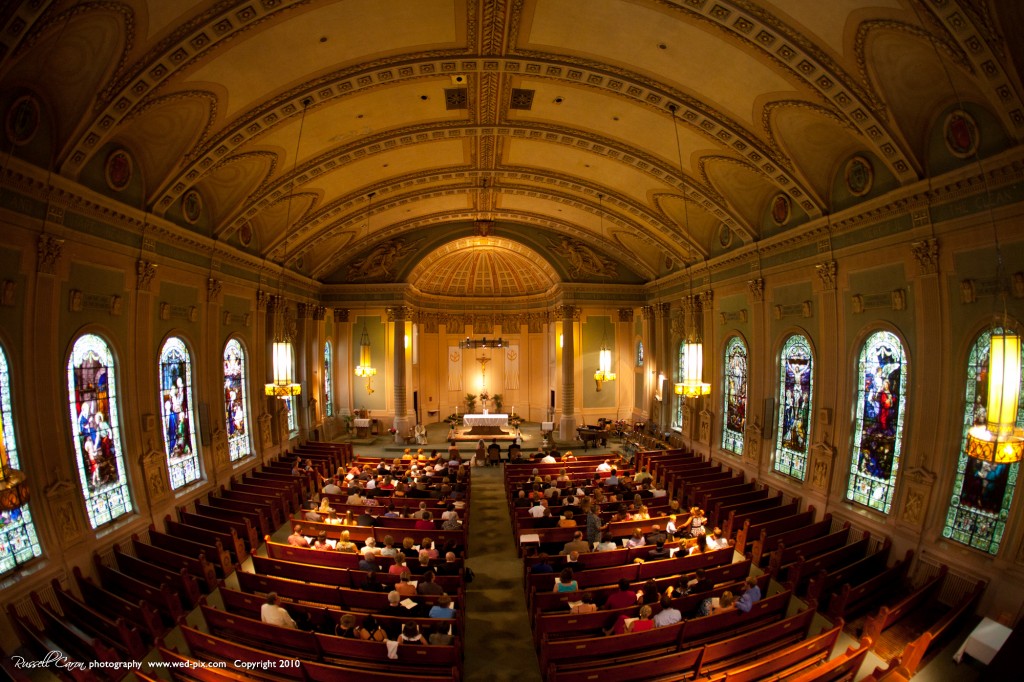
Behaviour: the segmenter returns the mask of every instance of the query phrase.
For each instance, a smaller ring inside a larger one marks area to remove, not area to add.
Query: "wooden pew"
[[[255,572],[259,574],[271,575],[310,582],[334,585],[340,587],[359,587],[368,574],[363,571],[329,567],[289,561],[254,555],[252,559]],[[446,593],[452,595],[463,589],[463,581],[461,576],[435,576],[435,582],[445,589]],[[378,574],[384,584],[395,584],[400,576],[387,574]],[[414,574],[413,579],[421,577]]]
[[[48,655],[58,658],[61,666],[51,665],[46,669],[60,680],[76,680],[82,682],[96,682],[99,678],[88,669],[88,662],[96,659],[91,652],[87,652],[84,658],[76,652],[67,650],[60,644],[52,639],[47,632],[38,628],[28,619],[18,614],[12,602],[7,604],[8,619],[22,644],[41,661]]]
[[[793,678],[790,682],[838,682],[842,680],[851,680],[856,679],[860,669],[872,645],[872,640],[867,637],[861,637],[859,648],[848,647],[845,653],[817,667],[805,671]]]
[[[213,545],[218,542],[231,553],[233,559],[240,563],[248,557],[244,544],[233,529],[229,532],[222,532],[174,521],[168,513],[164,518],[166,532],[170,535],[208,545]]]
[[[252,665],[253,669],[246,669],[250,674],[264,670],[271,671],[279,679],[305,680],[305,674],[301,665],[279,665],[282,660],[281,654],[239,644],[229,639],[205,633],[183,624],[180,629],[190,652],[193,657],[201,661],[227,661],[227,668],[235,670],[241,669],[234,662]]]
[[[785,583],[791,585],[793,590],[802,594],[805,586],[813,576],[817,575],[821,570],[828,571],[843,566],[865,557],[869,543],[869,533],[865,532],[862,539],[826,552],[814,555],[809,557],[801,554],[799,559],[789,567]]]
[[[234,569],[230,555],[223,547],[222,543],[218,540],[211,544],[197,542],[183,538],[179,538],[157,530],[154,525],[150,525],[148,534],[149,538],[149,543],[155,547],[178,554],[196,556],[203,555],[219,577],[227,577]]]
[[[842,627],[837,626],[817,636],[790,646],[780,651],[765,654],[757,662],[738,668],[734,668],[708,679],[716,682],[720,681],[739,682],[754,682],[767,679],[778,679],[795,674],[814,666],[830,657]]]
[[[212,494],[207,496],[206,506],[218,508],[231,512],[240,512],[254,514],[260,518],[259,527],[268,529],[264,533],[272,532],[278,528],[281,524],[274,525],[273,518],[273,508],[269,505],[254,504],[249,502],[217,496]]]
[[[277,653],[285,657],[296,657],[311,660],[319,660],[322,654],[315,635],[310,632],[268,624],[259,620],[225,612],[202,604],[201,613],[211,634],[223,637],[238,643]]]
[[[377,612],[385,608],[388,603],[387,594],[382,592],[374,592],[317,584],[311,584],[290,579],[238,571],[236,575],[241,589],[246,592],[266,594],[273,591],[285,598],[327,605],[343,609],[354,609]],[[434,604],[441,597],[419,595],[415,598],[418,603]],[[463,609],[463,600],[460,593],[449,595],[456,610]]]
[[[363,612],[349,611],[291,601],[281,601],[281,605],[298,621],[304,615],[312,628],[319,632],[324,628],[334,631],[335,627],[346,614],[352,614],[359,624],[367,614]],[[399,617],[375,614],[376,621],[388,631],[400,630],[403,625],[411,622],[422,628],[429,626],[439,626],[446,630],[451,627],[454,633],[464,633],[464,611],[457,610],[455,619],[441,619],[403,615]],[[255,619],[261,619],[261,608],[266,598],[222,587],[219,594],[227,612]]]
[[[724,523],[719,524],[725,537],[732,537],[734,529],[738,529],[736,536],[737,541],[743,539],[743,544],[737,543],[737,551],[744,553],[749,549],[746,545],[750,526],[790,517],[799,514],[800,500],[793,500],[789,504],[776,506],[756,511],[738,513],[734,511],[727,515]]]
[[[705,645],[700,667],[700,675],[707,676],[729,668],[738,667],[748,661],[770,655],[773,651],[806,639],[810,631],[816,612],[812,601],[808,607],[788,617],[738,636],[711,642]]]
[[[913,550],[909,550],[903,560],[897,561],[895,565],[868,579],[856,584],[849,582],[844,583],[840,591],[832,594],[826,614],[832,618],[846,618],[850,615],[857,615],[869,610],[902,591],[905,585],[913,554]]]
[[[76,660],[88,662],[95,661],[115,663],[121,661],[121,655],[114,649],[103,641],[69,622],[61,614],[42,602],[37,593],[31,592],[30,597],[39,619],[47,636],[57,643],[61,649],[68,652]],[[123,679],[129,672],[125,669],[105,669],[105,676],[115,680]]]
[[[839,589],[845,583],[852,583],[857,584],[874,577],[886,569],[891,548],[891,542],[887,537],[881,548],[873,553],[865,553],[852,560],[847,560],[823,569],[811,576],[808,583],[807,596],[820,601],[824,607],[824,599],[828,599],[832,592]]]
[[[111,616],[124,618],[131,622],[143,632],[147,633],[149,639],[154,640],[162,635],[168,629],[163,623],[159,614],[144,600],[128,600],[121,596],[96,585],[91,578],[83,576],[79,567],[75,565],[72,570],[79,592],[86,604],[94,608],[101,608]]]
[[[104,565],[98,555],[93,556],[94,561],[101,585],[105,589],[132,600],[142,600],[149,604],[163,619],[164,623],[173,625],[184,613],[180,596],[169,588],[167,584],[163,583],[156,587],[127,575],[117,570]]]
[[[203,503],[197,500],[193,504],[196,513],[204,516],[217,518],[225,520],[237,520],[246,519],[257,532],[257,538],[277,530],[270,526],[266,515],[258,510],[239,511]]]
[[[985,581],[978,581],[971,592],[964,597],[960,602],[927,630],[905,647],[901,661],[903,666],[912,674],[916,673],[923,658],[934,641],[942,639],[965,614],[972,613],[984,590],[986,585]]]
[[[241,518],[237,520],[228,520],[213,516],[207,516],[202,514],[189,512],[179,506],[178,511],[179,521],[184,524],[225,534],[230,534],[233,530],[234,534],[248,544],[248,552],[254,551],[259,543],[258,536],[254,527],[248,518]]]
[[[815,536],[811,539],[802,541],[791,546],[782,542],[778,543],[772,552],[769,560],[768,571],[778,580],[783,579],[791,566],[799,560],[801,555],[812,556],[844,546],[848,542],[851,529],[848,523],[836,532]]]
[[[773,541],[770,547],[765,549],[769,537],[778,537],[787,531],[800,530],[814,524],[814,515],[815,509],[812,505],[804,512],[765,521],[755,521],[751,519],[743,524],[736,537],[737,541],[737,551],[743,553],[750,551],[755,564],[759,566],[767,565],[761,562],[762,554],[766,559],[768,554],[779,541]],[[829,525],[824,526],[826,532],[830,527],[831,515],[826,515]]]
[[[184,570],[203,583],[202,587],[207,593],[217,588],[220,582],[217,578],[214,566],[208,562],[204,554],[200,553],[192,556],[185,555],[158,547],[141,541],[137,534],[133,534],[131,538],[132,548],[136,557],[152,564],[162,565],[172,569]]]
[[[284,507],[280,500],[275,497],[232,489],[222,486],[216,498],[244,503],[249,508],[258,507],[266,510],[270,517],[272,527],[277,528],[281,526],[289,515],[290,509]],[[209,502],[213,504],[214,496],[210,495]]]
[[[177,592],[182,599],[182,606],[186,609],[194,608],[198,604],[201,594],[196,578],[188,573],[184,568],[174,571],[132,556],[122,552],[118,544],[114,544],[113,551],[118,570],[125,575],[130,575],[151,585],[157,585],[166,584],[172,591]]]
[[[145,657],[147,650],[138,629],[130,624],[122,617],[112,620],[102,613],[83,602],[61,588],[60,582],[56,578],[51,580],[51,587],[57,601],[57,605],[64,617],[90,636],[97,638],[119,654],[124,660],[141,660]]]
[[[863,636],[869,638],[873,641],[878,641],[883,632],[923,604],[933,599],[937,594],[948,572],[948,566],[942,564],[937,573],[918,588],[902,599],[891,606],[883,605],[876,614],[867,617],[863,629]]]

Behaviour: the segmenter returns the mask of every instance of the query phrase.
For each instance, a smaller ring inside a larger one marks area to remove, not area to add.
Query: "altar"
[[[508,425],[509,414],[465,414],[462,418],[465,426],[469,428],[463,435],[476,436],[502,436],[509,435],[502,429]]]

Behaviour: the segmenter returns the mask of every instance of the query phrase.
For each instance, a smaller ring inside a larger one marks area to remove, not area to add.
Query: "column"
[[[838,391],[844,384],[839,378],[848,370],[840,365],[840,348],[838,343],[821,343],[818,348],[817,367],[815,371],[817,382],[815,396],[816,421],[814,425],[815,442],[809,449],[808,471],[810,482],[808,497],[819,504],[826,505],[831,492],[837,455],[833,433],[832,415],[836,414]],[[836,261],[830,260],[815,265],[820,287],[818,298],[821,312],[819,319],[821,338],[843,338],[839,331],[837,280],[838,274]],[[844,490],[835,490],[835,495],[841,498]]]
[[[671,407],[673,402],[671,369],[673,365],[669,341],[671,337],[671,303],[664,302],[655,304],[655,321],[654,325],[657,372],[655,380],[661,396],[661,402],[657,405],[658,413],[651,416],[657,424],[659,433],[667,432],[671,423]],[[664,382],[660,379],[664,376]]]
[[[643,321],[644,365],[643,369],[644,375],[644,386],[647,393],[645,400],[648,421],[656,421],[658,417],[657,402],[656,398],[658,394],[657,377],[657,351],[658,345],[656,337],[655,318],[655,305],[646,305],[641,307],[641,316]]]
[[[574,322],[580,319],[581,310],[576,306],[562,305],[558,310],[563,322],[562,373],[562,412],[559,430],[559,438],[563,441],[573,441],[576,436],[576,429],[577,419],[575,413],[575,365]]]
[[[309,439],[312,428],[309,406],[316,395],[312,369],[314,365],[311,361],[309,349],[310,330],[307,328],[311,318],[312,304],[300,302],[296,304],[295,338],[293,340],[293,351],[295,355],[295,381],[302,385],[302,394],[293,398],[292,408],[295,412],[299,442]]]
[[[393,425],[396,431],[394,438],[396,444],[403,444],[405,436],[413,426],[412,419],[407,415],[406,398],[406,363],[405,340],[405,321],[409,311],[405,305],[386,308],[389,323],[393,323],[393,357],[394,399],[395,415]]]
[[[616,409],[615,418],[629,420],[632,414],[632,407],[635,403],[634,363],[633,328],[634,310],[630,308],[621,308],[617,310],[618,322],[615,328],[615,351],[616,363],[615,370],[619,377],[617,391]]]

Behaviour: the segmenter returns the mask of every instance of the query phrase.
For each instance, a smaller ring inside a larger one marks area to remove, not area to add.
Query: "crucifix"
[[[481,388],[482,390],[486,388],[486,367],[487,363],[491,361],[492,358],[485,356],[481,356],[476,359],[481,365]]]

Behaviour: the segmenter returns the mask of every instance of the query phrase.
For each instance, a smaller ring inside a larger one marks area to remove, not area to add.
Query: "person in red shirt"
[[[418,519],[415,524],[415,529],[422,530],[435,530],[436,528],[432,517],[432,513],[424,510],[422,518]]]
[[[617,609],[635,605],[637,602],[637,593],[631,589],[629,581],[621,578],[618,584],[619,591],[613,593],[606,598],[604,609]]]

